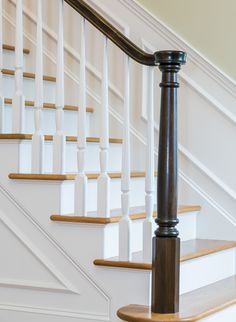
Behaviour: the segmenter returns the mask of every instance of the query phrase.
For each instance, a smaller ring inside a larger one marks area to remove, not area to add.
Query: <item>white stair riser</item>
[[[235,258],[236,250],[234,249],[227,250],[186,261],[181,263],[180,268],[180,294],[192,291],[201,287],[206,286],[226,278],[230,277],[235,274]],[[126,285],[125,280],[126,282],[125,274],[130,280],[131,276],[130,271],[135,274],[136,270],[134,269],[114,268],[100,267],[100,269],[104,271],[105,275],[109,270],[112,270],[114,280],[119,280],[119,277],[122,271],[123,273],[122,285]],[[140,280],[145,279],[147,272],[146,270],[138,270],[140,273]],[[124,289],[123,292],[125,293],[131,291],[128,289]],[[131,299],[133,297],[132,292],[130,294]],[[152,271],[149,271],[150,276]],[[151,304],[149,303],[141,303],[144,304]],[[112,283],[111,281],[108,282]]]
[[[100,172],[99,149],[99,143],[94,143],[88,142],[86,151],[86,155],[85,172]],[[26,140],[21,143],[20,173],[30,173],[31,169],[31,141]],[[121,167],[121,144],[110,144],[109,153],[108,171],[120,171]],[[76,142],[67,142],[66,147],[66,172],[77,173],[77,163]],[[45,141],[45,149],[44,168],[45,172],[52,173],[52,141]]]
[[[15,52],[13,51],[7,50],[3,50],[3,65],[5,69],[15,69]],[[24,65],[22,66],[25,66],[25,62],[27,55],[22,56],[24,57]]]
[[[181,263],[181,272],[180,293],[186,293],[199,288],[221,280],[230,277],[236,273],[236,266],[235,268],[236,260],[236,248],[222,251],[216,253],[190,260]]]
[[[118,240],[119,236],[118,227],[118,223],[116,223],[107,225],[104,231],[104,240],[105,238],[104,247],[104,257],[106,258],[118,256],[118,250],[119,244]],[[179,221],[178,229],[180,233],[181,240],[184,241],[191,239],[196,239],[196,224],[197,212],[188,212],[190,213],[180,214],[179,217],[180,223]],[[136,252],[141,251],[143,246],[143,220],[133,220],[131,225],[132,229],[131,234],[131,251]],[[154,222],[153,229],[153,234],[156,228],[156,225]]]
[[[43,109],[42,118],[42,129],[44,134],[54,134],[56,130],[55,109]],[[64,110],[64,123],[65,135],[77,136],[77,113],[79,112],[74,111],[70,111]],[[34,132],[34,111],[33,107],[25,107],[25,129],[24,133],[28,133],[33,134]],[[5,105],[5,132],[12,133],[12,105]],[[89,128],[91,113],[86,113],[86,124],[87,136],[90,133]]]
[[[130,206],[133,207],[143,206],[145,203],[145,192],[144,194],[145,178],[132,178],[130,188]],[[74,212],[74,182],[69,181],[62,184],[61,197],[61,214],[69,214]],[[110,202],[113,209],[121,209],[121,179],[112,179],[111,183]],[[95,211],[97,203],[97,180],[88,180],[87,195],[87,211]]]
[[[13,76],[11,75],[3,75],[3,91],[4,97],[7,97],[12,98],[14,94],[15,86],[15,81]],[[35,80],[30,78],[24,78],[23,85],[23,92],[26,100],[34,100],[35,96]],[[56,83],[54,82],[48,81],[44,81],[44,101],[50,103],[55,103],[55,95]]]

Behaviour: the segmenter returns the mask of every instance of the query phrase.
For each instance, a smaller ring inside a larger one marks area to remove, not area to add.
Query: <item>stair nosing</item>
[[[14,51],[15,51],[15,46],[7,44],[3,44],[3,50]],[[23,53],[26,54],[30,54],[30,50],[26,48],[23,48]]]
[[[65,110],[72,111],[77,111],[79,110],[79,106],[70,105],[66,104],[63,109]],[[44,106],[42,106],[46,109],[56,109],[56,105],[52,103],[44,103]],[[34,107],[34,101],[25,100],[25,106],[28,107]],[[12,103],[12,99],[10,98],[5,98],[4,100],[4,104],[9,105],[13,104]],[[87,107],[85,112],[92,113],[94,112],[94,108],[90,107]]]
[[[12,69],[8,69],[4,68],[1,70],[2,74],[7,75],[13,76],[15,75],[15,71]],[[56,77],[53,76],[43,75],[43,80],[52,82],[56,82]],[[35,73],[29,72],[23,72],[23,77],[26,78],[35,79]]]
[[[85,217],[79,216],[61,215],[57,215],[55,214],[50,216],[51,221],[61,222],[80,223],[105,225],[107,224],[118,223],[122,217],[121,215],[108,217],[93,217],[89,216]],[[178,209],[178,214],[183,214],[183,213],[199,211],[201,210],[201,206],[180,206]],[[130,219],[133,220],[137,220],[144,219],[146,218],[146,214],[145,212],[142,212],[138,213],[130,214]],[[153,217],[157,216],[157,212],[153,212]]]
[[[74,180],[76,175],[77,174],[40,174],[20,173],[11,173],[8,175],[9,179],[22,180],[37,180],[44,181],[42,180],[49,181],[57,181]],[[141,178],[145,177],[145,172],[138,171],[134,171],[132,172],[131,173],[131,178]],[[99,177],[100,173],[96,172],[98,173],[86,173],[87,178],[90,180],[95,180]],[[109,175],[111,179],[120,179],[121,177],[121,172],[109,172],[108,175]]]
[[[33,135],[31,134],[9,133],[5,133],[7,134],[0,134],[0,140],[31,140]],[[92,143],[98,143],[100,142],[100,138],[96,137],[87,137],[86,140],[87,142]],[[118,138],[109,138],[109,143],[116,144],[122,144],[122,139]],[[77,137],[75,136],[66,136],[66,141],[69,142],[77,142]],[[44,135],[45,141],[52,141],[53,139],[53,135]]]
[[[122,268],[137,269],[146,270],[150,270],[152,269],[152,265],[151,263],[147,263],[131,261],[121,261],[113,259],[95,259],[94,261],[94,265],[99,266],[111,267]],[[182,256],[181,257],[180,262],[184,262],[190,260],[205,256],[229,249],[235,248],[236,246],[236,241],[228,241],[222,240],[221,242],[225,244],[220,246],[216,246],[213,248],[207,248],[203,250],[194,252],[194,253],[188,255]],[[194,240],[186,241],[182,242],[184,243],[192,241],[206,241],[219,242],[219,240],[212,240],[196,239]]]

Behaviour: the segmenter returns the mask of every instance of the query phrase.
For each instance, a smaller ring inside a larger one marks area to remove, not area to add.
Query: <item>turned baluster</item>
[[[108,167],[108,162],[109,140],[109,119],[108,96],[109,89],[108,86],[108,42],[106,37],[104,35],[103,44],[103,61],[102,84],[102,103],[100,117],[100,168],[101,172],[98,178],[97,187],[97,211],[98,217],[110,217],[110,178],[107,171]]]
[[[86,142],[86,94],[87,90],[86,83],[86,49],[85,20],[82,16],[81,21],[81,37],[80,42],[81,46],[80,51],[80,86],[79,91],[80,107],[78,113],[78,124],[77,153],[77,157],[78,173],[75,180],[75,200],[74,204],[75,214],[81,216],[87,216],[87,201],[86,203],[87,195],[87,177],[85,171],[85,164]]]
[[[122,217],[119,223],[119,259],[127,261],[131,260],[131,221],[129,217],[130,199],[130,59],[126,54],[125,56],[124,73],[125,77],[124,82],[124,98],[123,121],[123,133],[122,156],[122,163],[121,186],[121,197]]]
[[[24,133],[25,127],[25,99],[23,93],[23,13],[22,0],[16,0],[16,26],[15,31],[16,29],[15,40],[15,92],[13,97],[12,108],[12,133]]]
[[[56,132],[53,138],[53,173],[65,173],[65,153],[66,141],[64,131],[64,109],[63,111],[64,105],[64,36],[63,29],[64,31],[63,18],[63,8],[64,0],[59,0],[58,32],[57,47],[57,66],[56,89]]]
[[[35,132],[32,138],[32,170],[31,168],[32,173],[43,173],[43,166],[44,144],[44,137],[42,131],[42,121],[43,99],[43,53],[42,20],[42,0],[38,0],[37,7],[37,35],[36,56],[36,60],[35,83],[35,99],[34,116]]]

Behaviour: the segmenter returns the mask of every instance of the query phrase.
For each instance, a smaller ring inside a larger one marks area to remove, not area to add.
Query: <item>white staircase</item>
[[[3,46],[2,94],[5,104],[2,112],[4,129],[0,135],[1,170],[0,175],[0,234],[1,238],[0,299],[0,320],[4,322],[21,321],[45,322],[100,321],[120,321],[116,313],[119,308],[132,303],[146,305],[150,305],[151,257],[151,239],[156,226],[152,213],[156,208],[156,178],[158,174],[154,172],[154,133],[153,110],[150,111],[148,126],[148,142],[146,169],[139,171],[132,169],[130,160],[129,95],[129,75],[127,71],[124,100],[124,113],[125,119],[123,133],[120,138],[109,138],[109,125],[107,67],[107,40],[104,36],[102,103],[99,111],[92,107],[86,107],[86,92],[85,61],[81,58],[80,75],[81,79],[79,107],[64,103],[59,91],[64,85],[56,80],[54,76],[44,76],[43,85],[43,95],[44,107],[37,106],[42,115],[40,123],[40,135],[43,135],[43,148],[42,171],[32,173],[32,137],[35,133],[35,124],[40,121],[34,107],[35,95],[35,75],[24,70],[22,91],[25,98],[24,116],[25,120],[24,132],[13,134],[12,127],[14,117],[12,103],[15,92],[15,54],[15,48],[8,44]],[[193,205],[180,205],[178,209],[180,222],[178,226],[181,239],[181,272],[180,289],[181,299],[197,303],[205,293],[212,297],[204,307],[200,300],[198,309],[189,310],[185,315],[170,320],[166,317],[149,321],[178,321],[235,322],[236,310],[236,241],[198,239],[198,216],[201,216],[201,207]],[[65,171],[55,172],[53,168],[54,153],[61,154],[59,167]],[[63,36],[58,41],[58,60],[63,62]],[[95,138],[92,123],[100,121],[101,127],[100,136]],[[25,48],[22,67],[32,54]],[[64,72],[59,65],[57,72],[57,80]],[[81,37],[83,50],[84,32],[82,19]],[[62,141],[54,139],[56,129]],[[62,152],[65,156],[65,161],[63,166]],[[129,63],[127,57],[126,72]],[[152,234],[147,233],[151,227]],[[63,18],[62,10],[58,11]],[[42,73],[42,66],[38,70]]]

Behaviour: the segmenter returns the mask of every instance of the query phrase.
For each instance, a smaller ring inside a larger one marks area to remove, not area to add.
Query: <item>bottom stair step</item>
[[[137,322],[166,322],[164,321],[178,322],[182,321],[189,322],[194,322],[199,320],[216,322],[220,321],[229,322],[236,320],[235,313],[225,312],[224,316],[221,314],[223,310],[229,308],[231,306],[236,305],[236,275],[185,294],[180,297],[180,312],[176,314],[155,314],[151,312],[149,307],[140,305],[129,305],[119,309],[117,313],[120,319],[124,321]]]

